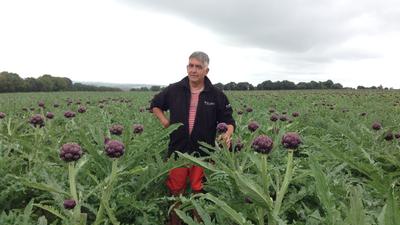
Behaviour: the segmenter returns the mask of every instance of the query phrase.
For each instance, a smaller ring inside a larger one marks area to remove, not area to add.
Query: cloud
[[[256,0],[244,1],[213,0],[193,1],[182,1],[174,0],[170,1],[156,0],[151,1],[137,0],[132,1],[124,0],[126,2],[137,4],[157,10],[178,15],[194,23],[208,28],[222,36],[226,42],[243,47],[248,46],[282,52],[299,53],[306,53],[316,47],[322,49],[330,48],[351,38],[355,35],[371,34],[384,30],[399,29],[397,23],[390,22],[397,17],[400,7],[400,3],[393,1],[364,0],[347,1],[343,0],[336,1],[290,0],[260,1]],[[386,28],[381,28],[386,24],[392,24]]]

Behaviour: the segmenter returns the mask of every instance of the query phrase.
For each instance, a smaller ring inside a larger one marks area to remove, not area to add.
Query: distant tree
[[[223,90],[224,89],[224,85],[221,83],[217,83],[213,85],[215,86],[213,87],[215,87],[220,90]]]
[[[224,90],[236,90],[236,88],[237,84],[234,82],[230,82],[224,85]]]
[[[273,90],[274,86],[273,82],[269,80],[265,81],[263,81],[263,82],[257,85],[257,90]]]
[[[324,89],[331,89],[334,84],[332,80],[328,80],[324,82],[321,82],[321,88]]]
[[[140,89],[138,90],[143,91],[149,91],[149,88],[147,87],[140,87]]]
[[[0,75],[0,92],[16,92],[21,91],[23,90],[25,86],[24,81],[18,74],[14,73],[5,72],[1,72]]]
[[[235,91],[236,90],[249,90],[253,87],[254,90],[254,88],[251,84],[247,82],[240,82],[238,83],[237,83]]]
[[[150,91],[158,91],[156,92],[160,91],[161,87],[159,86],[153,85],[155,86],[151,86],[150,89]]]
[[[296,84],[292,82],[287,80],[283,80],[280,84],[280,88],[278,89],[291,90],[296,89]]]
[[[343,89],[343,86],[339,83],[334,83],[331,87],[331,89]]]

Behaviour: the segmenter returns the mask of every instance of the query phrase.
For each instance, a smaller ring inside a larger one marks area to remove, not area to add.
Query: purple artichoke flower
[[[6,117],[6,114],[4,112],[0,112],[0,119],[2,119]]]
[[[252,204],[253,202],[251,198],[249,197],[245,197],[244,200],[244,202],[248,204]]]
[[[242,115],[243,113],[243,111],[239,110],[237,112],[238,115]]]
[[[81,105],[78,109],[78,112],[81,113],[85,113],[86,111],[86,107],[82,106]]]
[[[46,118],[51,119],[55,118],[54,117],[54,113],[50,112],[47,112],[46,114]]]
[[[63,145],[62,146],[60,150],[60,158],[65,161],[68,162],[76,161],[80,159],[83,153],[83,152],[80,146],[76,143],[67,143]]]
[[[394,135],[396,139],[399,139],[400,137],[400,132],[398,133],[397,133]]]
[[[382,125],[378,122],[374,122],[372,125],[372,129],[376,130],[380,130],[382,127]]]
[[[293,112],[292,115],[293,117],[297,117],[301,114],[298,112]]]
[[[53,106],[55,108],[59,107],[60,105],[58,103],[54,103]]]
[[[75,112],[71,111],[67,111],[64,113],[64,117],[67,118],[71,118],[75,117]]]
[[[123,143],[120,142],[116,140],[109,140],[105,145],[105,149],[106,155],[112,158],[117,158],[121,157],[124,153],[125,148]]]
[[[228,129],[228,127],[226,123],[222,122],[223,123],[218,123],[217,128],[216,126],[217,133],[225,133]]]
[[[35,127],[42,127],[46,124],[44,124],[44,119],[41,114],[37,114],[35,115],[34,115],[30,118],[29,123],[33,125]]]
[[[283,121],[287,121],[288,119],[289,118],[285,115],[281,115],[279,118],[279,120]]]
[[[234,144],[232,140],[231,140],[230,144],[231,143],[229,148],[229,152],[230,150],[231,152],[233,147],[234,152],[237,152],[241,150],[242,148],[243,150],[244,144],[240,141],[242,140],[238,139],[235,144]]]
[[[253,121],[248,124],[248,129],[252,132],[256,131],[259,127],[259,124],[255,121]]]
[[[142,133],[144,129],[143,125],[139,124],[134,124],[133,127],[133,132],[134,134],[138,134]]]
[[[39,101],[38,104],[39,107],[44,108],[45,108],[45,104],[44,101]]]
[[[270,112],[268,113],[274,113],[276,110],[274,108],[270,108],[268,111]]]
[[[252,112],[254,110],[250,107],[247,107],[246,110],[248,113]]]
[[[269,154],[273,147],[273,142],[271,138],[265,135],[261,135],[254,139],[254,140],[252,144],[252,148],[257,152],[264,154]]]
[[[64,208],[69,210],[74,208],[76,205],[76,201],[73,199],[66,199],[68,200],[64,200],[64,204],[63,202]]]
[[[110,133],[116,135],[121,135],[123,131],[123,126],[118,124],[116,125],[114,125],[110,128],[109,129]]]
[[[278,120],[279,119],[279,115],[275,114],[273,114],[270,116],[270,120],[274,122]]]
[[[282,145],[286,148],[292,149],[296,149],[301,143],[301,139],[298,133],[292,132],[287,132],[282,138],[282,142],[281,140]]]
[[[393,135],[392,131],[388,131],[384,134],[384,138],[386,141],[390,141],[394,139],[394,135]]]

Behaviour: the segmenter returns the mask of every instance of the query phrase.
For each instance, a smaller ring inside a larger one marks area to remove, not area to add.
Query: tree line
[[[36,79],[31,77],[23,79],[17,74],[4,71],[0,73],[0,93],[9,92],[43,92],[66,91],[122,91],[118,88],[104,87],[99,87],[91,85],[87,85],[80,83],[73,83],[69,78],[63,77],[56,77],[49,75],[45,75],[41,76]]]
[[[67,91],[122,91],[122,89],[110,87],[89,85],[78,83],[73,83],[69,78],[63,77],[56,77],[49,75],[45,75],[35,78],[30,77],[23,79],[17,74],[4,71],[0,73],[0,93],[9,92],[40,92]],[[287,80],[279,81],[275,81],[267,80],[255,86],[247,82],[230,82],[225,84],[219,83],[214,84],[214,86],[222,90],[242,90],[240,91],[249,90],[294,90],[317,89],[343,89],[344,87],[339,83],[335,83],[331,80],[317,82],[315,81],[295,83]],[[148,87],[133,88],[129,91],[159,91],[165,87],[155,85]],[[357,89],[388,89],[381,86],[376,87],[374,86],[370,87],[358,86]]]
[[[215,87],[222,90],[242,90],[240,91],[249,90],[294,90],[315,89],[343,89],[343,86],[339,83],[335,83],[330,80],[323,82],[317,82],[313,81],[309,82],[301,82],[297,84],[293,82],[285,80],[281,81],[277,81],[273,82],[274,81],[267,80],[255,86],[250,83],[246,82],[241,82],[237,83],[233,82],[230,82],[226,84],[218,83],[214,84]],[[163,88],[160,86],[152,86],[150,87],[132,88],[131,91],[159,91]]]

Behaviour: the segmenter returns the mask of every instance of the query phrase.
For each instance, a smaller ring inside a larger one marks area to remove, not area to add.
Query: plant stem
[[[293,151],[294,150],[290,149],[288,151],[288,159],[286,171],[285,176],[283,182],[279,191],[276,199],[275,204],[273,215],[275,217],[277,217],[279,213],[281,207],[282,201],[287,190],[289,184],[291,180],[293,172]]]
[[[76,188],[76,172],[74,164],[74,162],[70,162],[69,164],[68,162],[69,172],[69,178],[70,192],[72,197],[76,202],[77,204],[74,209],[73,214],[73,221],[78,224],[79,222],[80,224],[80,204],[77,193]]]
[[[103,190],[102,195],[102,199],[101,197],[99,209],[96,216],[96,221],[95,219],[94,225],[98,225],[99,224],[102,222],[103,213],[105,205],[106,203],[107,205],[111,196],[112,189],[114,180],[115,180],[117,173],[117,166],[118,160],[114,159],[112,163],[112,169],[110,178],[108,182]]]

